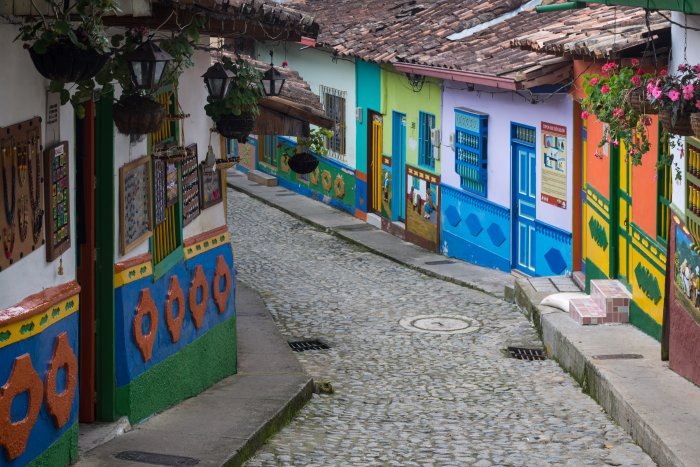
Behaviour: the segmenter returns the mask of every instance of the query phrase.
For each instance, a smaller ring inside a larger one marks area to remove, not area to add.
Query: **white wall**
[[[269,50],[274,50],[274,62],[276,66],[281,66],[282,62],[286,60],[290,68],[300,73],[302,79],[308,83],[315,94],[320,96],[320,86],[322,85],[346,92],[346,150],[345,159],[340,161],[355,170],[356,166],[356,130],[355,117],[356,95],[356,80],[354,60],[339,58],[334,64],[331,53],[323,50],[310,47],[306,47],[296,43],[283,43],[278,45],[258,44],[257,48],[258,60],[269,63]]]
[[[212,62],[209,53],[205,51],[196,51],[193,58],[194,66],[185,70],[180,79],[178,96],[182,111],[190,116],[184,120],[185,144],[197,143],[199,162],[204,160],[209,142],[210,128],[214,125],[203,109],[206,102],[207,92],[201,77]],[[121,134],[115,129],[115,198],[118,203],[119,189],[119,168],[129,162],[137,159],[147,154],[147,140],[145,136],[142,141],[131,144],[129,137]],[[225,207],[223,202],[202,211],[200,215],[183,229],[183,239],[225,225]],[[149,242],[145,241],[125,255],[121,255],[119,251],[119,209],[117,204],[115,208],[115,224],[117,228],[115,232],[115,262],[124,260],[145,253],[149,252]],[[215,132],[211,137],[212,145],[218,158],[219,156],[219,136]]]
[[[511,204],[511,172],[510,129],[511,122],[535,127],[537,132],[536,144],[537,156],[537,219],[570,232],[572,227],[573,163],[573,101],[567,94],[558,94],[537,105],[530,104],[521,97],[513,93],[477,86],[474,91],[467,91],[467,84],[445,81],[444,86],[442,118],[442,182],[454,187],[460,187],[460,179],[455,170],[455,157],[454,150],[450,145],[450,135],[454,133],[454,107],[463,107],[489,114],[488,149],[488,200],[508,208]],[[542,144],[541,125],[542,121],[567,127],[567,209],[562,209],[540,201],[541,185],[540,169]]]
[[[74,173],[75,163],[74,119],[73,110],[70,105],[61,106],[60,121],[60,140],[66,140],[69,144],[70,165],[71,209],[71,247],[60,256],[63,266],[63,275],[58,275],[59,259],[47,264],[45,246],[41,246],[34,251],[0,273],[0,310],[15,304],[27,296],[40,291],[76,279],[76,250],[75,179]],[[28,52],[22,48],[22,42],[12,42],[18,33],[18,27],[0,23],[0,43],[2,47],[0,73],[0,110],[0,127],[5,127],[38,116],[46,120],[46,92],[49,84],[35,69]],[[42,123],[42,141],[46,146],[45,127]]]
[[[687,30],[676,25],[672,25],[672,55],[671,62],[669,66],[669,72],[673,72],[677,70],[678,65],[685,62],[694,65],[700,63],[700,31]],[[685,159],[681,157],[680,148],[676,147],[673,151],[674,155],[674,164],[678,164],[681,169],[683,178],[681,181],[674,181],[673,186],[672,199],[673,205],[683,212],[685,211],[686,184],[685,179]],[[700,28],[700,16],[696,15],[686,15],[676,12],[672,12],[672,20],[678,24],[685,25],[695,28]],[[687,41],[686,55],[684,58],[684,48]]]

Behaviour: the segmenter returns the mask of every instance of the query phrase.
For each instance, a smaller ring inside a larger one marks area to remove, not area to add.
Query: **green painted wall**
[[[218,381],[236,372],[236,348],[230,344],[236,342],[236,317],[232,318],[214,327],[201,337],[141,375],[126,386],[117,388],[117,410],[120,415],[128,415],[131,423],[135,423],[153,414],[174,405],[187,398],[197,395]]]
[[[78,459],[78,422],[76,421],[71,428],[70,428],[45,451],[41,455],[37,457],[28,464],[29,467],[50,467],[67,465],[75,463]]]
[[[382,66],[382,112],[384,116],[383,153],[390,156],[392,152],[392,111],[406,113],[406,131],[407,135],[406,154],[406,164],[424,168],[418,165],[418,136],[419,114],[420,110],[435,115],[435,128],[441,128],[441,108],[442,90],[441,81],[433,78],[427,78],[419,92],[414,91],[404,73],[399,72],[390,66]],[[441,161],[437,159],[434,170],[426,169],[424,170],[440,175]]]

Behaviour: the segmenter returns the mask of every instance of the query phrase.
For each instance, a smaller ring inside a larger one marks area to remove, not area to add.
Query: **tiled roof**
[[[598,43],[597,53],[603,53],[605,40],[598,41],[595,37],[616,38],[614,52],[640,43],[644,20],[644,11],[640,9],[594,5],[584,9],[539,14],[532,8],[457,40],[450,40],[449,37],[496,19],[525,5],[527,0],[295,0],[286,4],[315,16],[321,27],[318,43],[323,46],[330,47],[339,55],[347,55],[378,63],[407,63],[509,78],[530,86],[565,81],[568,77],[564,69],[571,62],[569,57],[552,57],[541,52],[551,53],[553,45],[546,42],[547,37],[557,38],[556,30],[568,31],[572,38],[588,35],[590,44]],[[654,28],[669,27],[656,15],[652,15]],[[525,37],[533,46],[523,48]],[[618,28],[613,35],[616,16]],[[542,37],[548,47],[540,46]]]

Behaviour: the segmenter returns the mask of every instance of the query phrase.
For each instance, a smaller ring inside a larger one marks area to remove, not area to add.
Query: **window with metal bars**
[[[435,128],[435,115],[420,111],[419,114],[419,132],[418,160],[419,166],[430,169],[435,169],[434,149],[431,140],[431,130]]]
[[[321,93],[324,110],[327,116],[335,121],[335,126],[332,137],[326,138],[325,145],[332,157],[343,159],[346,152],[346,92],[324,86],[321,86]]]
[[[672,192],[671,166],[665,163],[659,165],[657,176],[657,239],[665,243],[668,241],[668,235],[670,223],[670,207]],[[659,161],[665,161],[670,153],[668,134],[664,131],[661,135],[659,143]]]
[[[154,227],[151,243],[152,255],[156,278],[161,275],[183,257],[182,242],[182,217],[180,177],[180,163],[166,164],[166,170],[161,173],[167,180],[158,182],[154,176],[153,189],[166,190],[160,195],[165,197],[166,201],[165,214]],[[149,146],[152,151],[179,143],[179,131],[177,119],[166,118],[160,129],[149,135]],[[168,116],[178,114],[177,105],[177,97],[173,90],[163,92],[155,98],[166,107]],[[157,197],[154,192],[154,202]]]
[[[258,143],[259,161],[270,165],[276,168],[278,151],[277,144],[277,137],[274,135],[258,135]]]

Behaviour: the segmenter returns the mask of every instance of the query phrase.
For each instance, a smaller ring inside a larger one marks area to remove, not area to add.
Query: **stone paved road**
[[[316,395],[289,426],[273,437],[246,465],[286,465],[320,466],[339,465],[365,466],[374,465],[515,465],[520,466],[655,465],[553,361],[527,362],[506,358],[501,350],[509,342],[537,339],[533,328],[514,307],[493,297],[421,274],[337,239],[240,193],[229,193],[229,225],[233,235],[238,278],[260,292],[285,338],[321,338],[330,344],[330,350],[300,353],[299,360],[316,381],[327,380],[333,384],[335,395]],[[468,334],[440,335],[411,332],[398,325],[401,318],[437,313],[467,317],[479,328]]]

